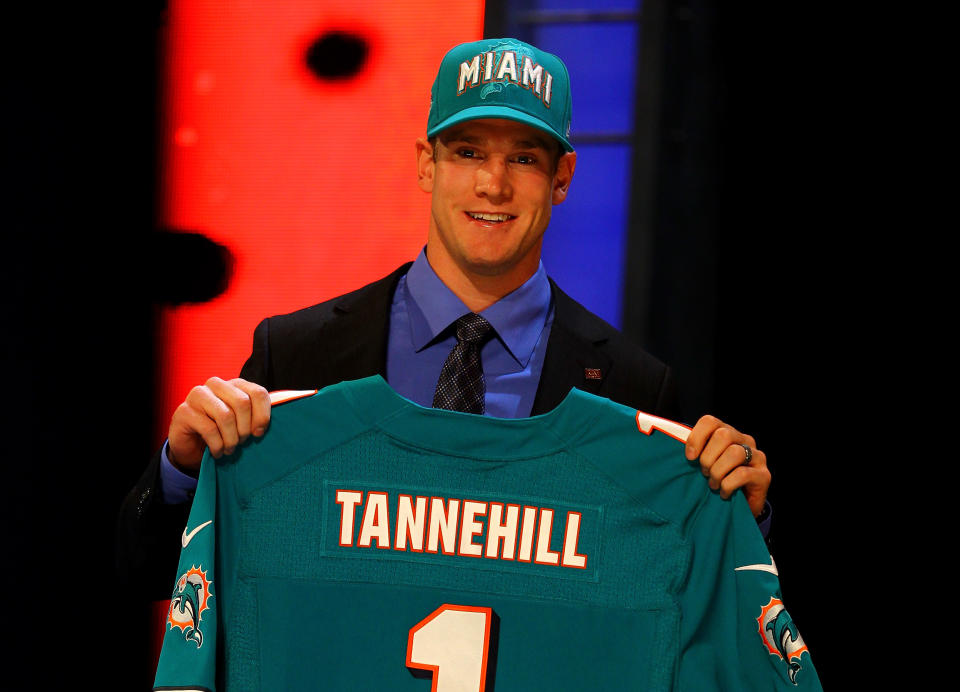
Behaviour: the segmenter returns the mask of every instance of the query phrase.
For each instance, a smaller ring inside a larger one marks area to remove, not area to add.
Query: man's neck
[[[439,268],[431,261],[431,267],[442,282],[474,313],[478,313],[489,307],[524,284],[536,271],[539,263],[530,270],[516,267],[510,272],[504,274],[486,275],[465,272],[453,263],[446,267],[441,261]]]

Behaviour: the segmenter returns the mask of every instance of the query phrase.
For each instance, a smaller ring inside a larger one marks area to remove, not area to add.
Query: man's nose
[[[478,196],[486,197],[495,203],[511,198],[512,192],[506,160],[498,157],[489,157],[477,170],[475,185],[475,191]]]

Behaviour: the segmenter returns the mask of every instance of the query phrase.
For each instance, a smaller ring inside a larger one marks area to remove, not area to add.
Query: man
[[[568,139],[571,103],[567,71],[560,59],[514,39],[491,39],[456,46],[444,58],[433,86],[426,139],[416,141],[418,185],[432,197],[426,247],[415,262],[358,291],[294,313],[264,320],[255,331],[253,351],[237,380],[212,379],[193,389],[172,417],[168,441],[126,500],[121,515],[119,557],[121,570],[157,599],[168,596],[195,478],[205,448],[218,458],[251,436],[265,435],[271,418],[268,390],[316,388],[380,373],[398,393],[424,406],[452,408],[501,417],[522,417],[552,410],[574,386],[665,418],[678,417],[670,370],[563,293],[546,275],[539,256],[553,206],[566,199],[576,165],[576,154]],[[753,438],[708,415],[696,424],[685,448],[688,459],[698,458],[711,487],[726,497],[742,487],[755,517],[763,510],[771,476]]]

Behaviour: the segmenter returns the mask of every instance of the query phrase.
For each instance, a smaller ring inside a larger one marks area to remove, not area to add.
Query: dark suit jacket
[[[258,383],[269,390],[321,388],[334,383],[385,373],[389,317],[395,285],[410,267],[408,263],[385,278],[338,298],[288,314],[264,319],[255,330],[252,354],[241,370],[240,377]],[[630,342],[615,329],[562,292],[551,279],[555,313],[532,415],[536,415],[556,408],[573,386],[628,406],[671,419],[678,418],[676,390],[668,367]],[[122,507],[118,530],[118,566],[122,577],[151,599],[168,598],[178,561],[180,545],[178,539],[187,520],[189,505],[166,506],[158,495],[160,456],[158,452]]]

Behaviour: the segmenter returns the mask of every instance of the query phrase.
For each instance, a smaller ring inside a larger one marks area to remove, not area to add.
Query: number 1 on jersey
[[[409,630],[406,667],[432,671],[432,692],[485,692],[492,614],[491,608],[444,604]]]

